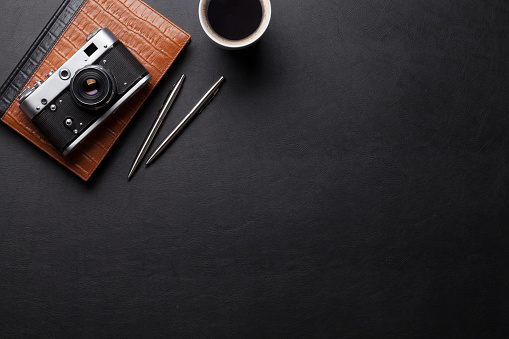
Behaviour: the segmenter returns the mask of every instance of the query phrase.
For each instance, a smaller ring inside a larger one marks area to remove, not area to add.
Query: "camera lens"
[[[77,71],[71,82],[70,91],[73,97],[78,104],[88,109],[97,110],[102,108],[108,105],[115,94],[114,81],[113,77],[109,71],[100,65],[91,65]]]
[[[84,90],[85,94],[89,96],[93,96],[99,93],[99,87],[100,89],[99,83],[96,79],[92,78],[89,78],[85,80],[82,85]]]

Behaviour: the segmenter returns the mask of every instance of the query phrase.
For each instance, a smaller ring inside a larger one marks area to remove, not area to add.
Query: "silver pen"
[[[141,162],[153,140],[158,130],[162,123],[181,88],[185,77],[184,73],[177,82],[172,88],[168,94],[163,104],[159,110],[159,113],[150,130],[140,148],[140,149],[135,158],[132,166],[128,175],[128,181],[134,173]]]
[[[165,150],[174,139],[184,128],[191,120],[194,116],[201,112],[206,106],[214,97],[218,92],[221,84],[224,80],[223,75],[206,93],[194,107],[183,119],[170,133],[161,143],[150,157],[146,163],[147,166],[151,164],[154,160],[157,157]]]

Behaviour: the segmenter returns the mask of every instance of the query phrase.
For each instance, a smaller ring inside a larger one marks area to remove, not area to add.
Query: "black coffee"
[[[254,33],[261,24],[263,12],[260,0],[211,0],[208,9],[208,20],[212,29],[219,35],[229,40],[240,40],[245,38]]]

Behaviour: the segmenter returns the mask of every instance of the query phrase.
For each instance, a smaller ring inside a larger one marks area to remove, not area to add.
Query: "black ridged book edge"
[[[59,7],[44,28],[39,34],[28,50],[20,60],[7,79],[0,88],[0,118],[2,117],[17,97],[49,52],[82,7],[86,0],[65,0]]]

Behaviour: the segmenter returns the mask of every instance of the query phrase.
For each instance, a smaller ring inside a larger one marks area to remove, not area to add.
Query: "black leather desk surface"
[[[146,2],[193,35],[191,43],[87,184],[83,182],[4,125],[0,125],[0,337],[314,337],[508,337],[509,306],[509,82],[509,1],[497,1],[376,1],[274,0],[272,23],[260,44],[239,54],[221,50],[208,41],[199,24],[197,1],[150,0]],[[130,165],[169,88],[183,72],[188,78],[155,143],[159,142],[221,74],[227,79],[218,96],[161,157],[150,168],[140,168],[130,183],[126,179]],[[0,16],[0,81],[4,80],[58,6],[60,0],[36,1],[2,1]]]

